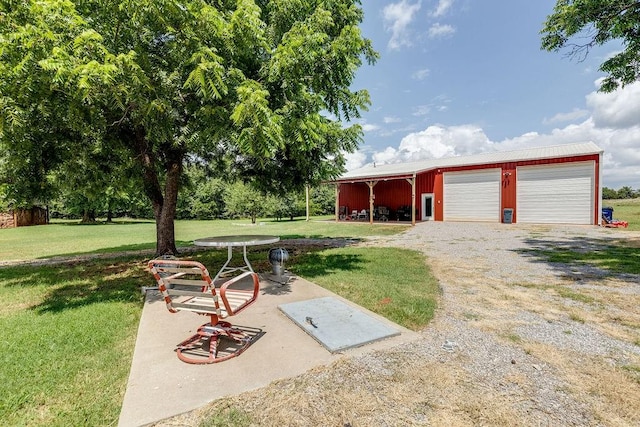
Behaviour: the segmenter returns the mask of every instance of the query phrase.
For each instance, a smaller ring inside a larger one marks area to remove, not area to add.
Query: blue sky
[[[397,1],[363,0],[365,19],[361,27],[365,37],[370,38],[381,59],[373,66],[364,65],[358,72],[353,89],[368,89],[373,103],[359,121],[365,131],[364,142],[357,152],[348,156],[348,169],[354,169],[374,161],[379,164],[472,154],[496,150],[511,150],[540,146],[592,141],[605,150],[604,185],[616,189],[625,185],[640,189],[640,84],[634,84],[611,94],[597,93],[598,81],[604,75],[597,69],[605,58],[621,48],[617,43],[596,48],[582,61],[566,58],[565,52],[557,53],[540,50],[540,31],[546,18],[553,10],[556,0],[403,0]]]

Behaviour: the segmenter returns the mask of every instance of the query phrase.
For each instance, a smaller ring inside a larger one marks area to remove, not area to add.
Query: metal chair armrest
[[[229,316],[233,316],[241,311],[252,303],[257,299],[259,291],[259,278],[257,274],[253,272],[245,272],[235,277],[221,285],[219,289],[220,297]],[[227,296],[227,291],[232,292],[235,294],[242,293],[247,293],[247,299],[240,305],[234,309],[229,302]],[[233,289],[232,287],[248,276],[252,276],[253,286],[252,290],[240,289],[241,290]]]

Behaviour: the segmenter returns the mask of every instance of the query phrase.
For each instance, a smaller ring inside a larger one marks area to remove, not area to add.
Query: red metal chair
[[[216,288],[205,266],[198,262],[190,261],[156,259],[150,261],[148,265],[150,270],[157,282],[168,310],[172,313],[184,310],[211,317],[210,321],[198,328],[197,333],[179,344],[177,348],[178,358],[187,363],[198,364],[217,363],[239,355],[251,344],[251,337],[240,329],[233,327],[229,322],[221,320],[238,314],[252,304],[257,298],[259,290],[259,279],[256,273],[246,272],[229,280]]]

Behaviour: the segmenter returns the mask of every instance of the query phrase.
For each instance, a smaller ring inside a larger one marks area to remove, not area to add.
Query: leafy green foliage
[[[343,152],[353,151],[362,137],[361,127],[344,125],[370,104],[366,91],[351,91],[350,86],[363,60],[374,62],[377,55],[357,26],[363,20],[359,0],[184,1],[168,0],[123,0],[107,2],[94,0],[45,0],[38,2],[3,2],[0,8],[0,138],[6,162],[4,180],[9,180],[11,196],[18,202],[47,201],[53,197],[52,172],[92,176],[97,167],[83,161],[110,165],[110,176],[135,163],[142,188],[151,201],[158,228],[158,253],[175,252],[174,221],[185,164],[195,159],[212,163],[221,174],[253,182],[262,191],[283,194],[337,176],[344,166]],[[119,153],[125,149],[128,156],[100,157],[94,153]],[[99,186],[86,186],[87,204]],[[83,167],[68,167],[82,162]]]
[[[323,184],[310,189],[310,194],[311,214],[314,215],[335,214],[335,186],[330,184]]]
[[[250,217],[253,224],[259,215],[264,215],[267,203],[267,198],[258,191],[249,186],[239,182],[228,187],[225,195],[226,205],[226,215],[232,218],[243,218]]]
[[[592,47],[604,44],[613,40],[620,40],[624,46],[623,50],[610,57],[601,64],[600,70],[607,74],[601,85],[601,91],[610,92],[621,86],[632,83],[640,78],[640,63],[637,59],[640,55],[640,37],[638,37],[638,27],[640,23],[640,3],[635,0],[558,0],[552,14],[548,16],[542,31],[542,48],[551,51],[558,51],[568,46],[570,56],[580,59],[584,58]],[[572,42],[577,39],[585,42]]]
[[[627,199],[640,198],[640,190],[634,190],[628,186],[624,186],[617,190],[615,190],[607,187],[603,187],[602,195],[603,199],[607,200],[614,199]]]

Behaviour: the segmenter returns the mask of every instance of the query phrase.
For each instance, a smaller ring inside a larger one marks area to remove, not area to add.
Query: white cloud
[[[593,92],[586,96],[587,105],[592,111],[592,117],[598,127],[613,128],[628,128],[640,125],[640,83],[636,82],[627,86],[623,89],[619,89],[611,93]],[[600,81],[597,81],[595,85],[600,86]]]
[[[414,4],[409,3],[407,0],[402,1],[385,6],[383,10],[383,16],[386,30],[391,32],[391,37],[388,43],[388,47],[394,50],[402,47],[411,45],[411,35],[408,28],[413,19],[415,14],[421,9],[421,0]]]
[[[526,148],[592,141],[605,151],[603,162],[603,185],[615,189],[626,185],[640,190],[640,83],[634,83],[612,93],[607,94],[594,91],[586,96],[588,111],[577,109],[570,112],[557,114],[549,122],[565,122],[571,120],[578,120],[578,122],[558,127],[547,133],[530,132],[500,141],[491,141],[480,126],[472,124],[465,124],[457,126],[432,125],[421,131],[413,130],[409,127],[397,131],[405,134],[397,146],[383,148],[369,156],[364,152],[355,153],[349,158],[348,169],[352,170],[363,166],[369,158],[379,164],[404,162],[445,157],[476,154],[498,150],[502,151],[517,150]],[[428,111],[430,106],[420,106],[424,111]]]
[[[452,25],[436,23],[431,26],[428,31],[429,38],[443,38],[451,35],[456,32],[455,28]]]
[[[566,144],[571,143],[592,141],[605,151],[603,162],[603,185],[612,188],[618,188],[625,185],[629,185],[633,188],[640,188],[640,138],[640,126],[617,129],[599,127],[594,119],[591,117],[581,123],[577,124],[572,124],[560,129],[554,129],[551,133],[532,136],[525,135],[503,141],[499,145],[506,149],[517,149],[529,147]]]
[[[380,128],[378,125],[365,123],[363,124],[361,124],[361,126],[364,132],[370,132],[378,130]]]
[[[390,117],[388,116],[383,118],[383,122],[386,124],[398,123],[402,121],[403,120],[397,117]]]
[[[354,170],[363,167],[367,159],[367,154],[360,150],[353,153],[343,153],[346,162],[345,166],[347,170]]]
[[[398,162],[398,151],[392,147],[388,147],[383,151],[374,153],[372,156],[373,161],[377,164],[396,163]]]
[[[575,108],[571,112],[563,113],[559,113],[555,115],[549,119],[545,118],[543,121],[544,124],[551,124],[556,123],[569,122],[573,121],[587,117],[591,113],[587,110]]]
[[[414,116],[424,116],[428,115],[431,109],[432,108],[428,105],[420,105],[414,108],[414,112],[411,114]]]
[[[405,157],[415,160],[434,159],[454,156],[474,154],[480,152],[492,150],[493,144],[480,127],[473,125],[449,126],[433,125],[422,131],[409,134],[401,140],[399,148]]]
[[[413,73],[411,77],[416,80],[423,80],[429,75],[430,71],[430,70],[426,68],[417,71]]]
[[[454,2],[454,0],[439,0],[438,4],[432,14],[435,17],[439,17],[444,15],[450,9]]]
[[[587,95],[587,104],[590,109],[588,117],[580,122],[557,128],[547,133],[530,132],[500,141],[491,141],[480,126],[469,124],[455,126],[432,125],[421,131],[410,131],[402,138],[397,147],[387,147],[371,154],[371,159],[379,164],[404,162],[474,154],[498,150],[505,151],[536,147],[592,141],[605,151],[603,162],[603,185],[615,189],[626,185],[640,190],[640,83],[636,83],[608,94],[593,92]],[[556,119],[579,119],[585,115],[582,110],[575,110],[570,113],[556,115]],[[360,167],[366,163],[367,155],[361,153],[357,161],[349,164]]]

